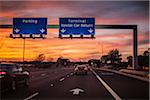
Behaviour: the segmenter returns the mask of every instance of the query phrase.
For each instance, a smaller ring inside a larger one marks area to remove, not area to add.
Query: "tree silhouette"
[[[145,65],[145,67],[149,67],[149,62],[150,52],[150,48],[147,48],[149,49],[145,51],[144,50],[143,55],[139,55],[138,58],[138,64],[140,67],[141,70]],[[132,66],[132,61],[133,57],[132,56],[128,56],[127,59],[128,61],[128,65]]]
[[[143,56],[150,56],[150,48],[147,49],[149,50],[144,51]]]
[[[127,58],[128,62],[128,64],[131,68],[132,64],[132,59],[133,57],[132,56],[128,56]]]
[[[110,51],[109,50],[108,56],[108,60],[110,60],[112,65],[120,63],[122,59],[121,56],[123,55],[120,54],[118,49],[114,49]]]
[[[45,59],[45,55],[43,54],[39,54],[35,60],[35,61],[39,62],[43,62]]]
[[[109,59],[108,60],[108,55],[103,55],[101,58],[102,63],[105,63],[106,64]]]
[[[142,67],[146,66],[144,67],[149,67],[149,62],[150,52],[150,48],[147,49],[149,50],[144,51],[143,55],[138,56],[138,61],[140,66]]]

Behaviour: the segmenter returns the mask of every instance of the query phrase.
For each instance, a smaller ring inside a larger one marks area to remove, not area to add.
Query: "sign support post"
[[[25,38],[23,38],[23,43],[24,41],[23,46],[23,68],[25,64]]]
[[[44,38],[42,39],[46,38],[43,36],[47,34],[47,18],[13,18],[13,34],[10,34],[10,38],[14,38],[12,39],[18,38],[22,38],[23,40],[23,56],[22,54],[23,59],[22,57],[23,63],[23,68],[25,65],[25,48],[26,38],[34,38],[32,39],[39,38]],[[38,37],[34,37],[34,35],[37,36],[38,34]]]
[[[137,46],[138,42],[137,31],[137,27],[134,27],[133,30],[133,66],[135,70],[141,69],[140,68],[138,65],[138,44]]]

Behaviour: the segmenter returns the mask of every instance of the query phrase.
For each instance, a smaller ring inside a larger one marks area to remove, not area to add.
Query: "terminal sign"
[[[95,18],[60,18],[59,23],[59,34],[62,35],[94,35],[95,33]]]

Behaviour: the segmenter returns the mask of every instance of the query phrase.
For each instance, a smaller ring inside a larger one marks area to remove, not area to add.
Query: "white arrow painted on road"
[[[60,31],[63,33],[66,31],[64,28]]]
[[[14,30],[17,34],[20,30],[16,28],[16,29]]]
[[[41,29],[40,32],[44,33],[46,31],[43,29]]]
[[[80,92],[84,92],[85,91],[79,88],[74,88],[76,89],[71,89],[70,92],[73,92],[73,95],[79,95]]]
[[[90,28],[88,31],[91,33],[94,31]]]

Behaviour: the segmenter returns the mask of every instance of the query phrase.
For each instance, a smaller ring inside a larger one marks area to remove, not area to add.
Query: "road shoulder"
[[[133,78],[137,79],[142,81],[149,82],[149,78],[144,77],[133,74],[125,72],[126,71],[118,71],[106,68],[100,67],[102,68],[95,68],[93,69],[99,70],[112,72],[118,74],[122,75]]]

